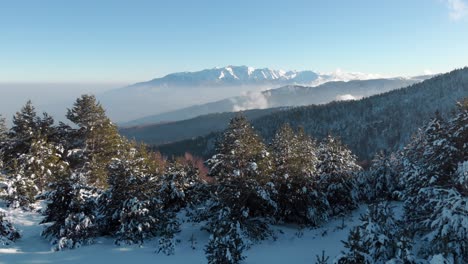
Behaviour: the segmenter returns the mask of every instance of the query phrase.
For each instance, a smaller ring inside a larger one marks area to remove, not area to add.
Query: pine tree
[[[405,193],[405,217],[407,224],[411,229],[413,235],[417,238],[421,237],[426,244],[420,254],[426,257],[441,254],[455,263],[464,263],[468,261],[466,249],[468,246],[465,242],[468,228],[466,221],[468,200],[467,195],[467,178],[465,166],[466,162],[466,136],[468,132],[467,119],[467,109],[466,104],[460,104],[453,118],[446,121],[437,115],[425,128],[418,141],[411,142],[405,152],[403,164],[411,164],[405,167],[406,171],[403,178],[408,186]]]
[[[54,250],[71,249],[94,243],[94,238],[98,235],[97,214],[97,200],[98,194],[95,188],[87,186],[83,175],[77,174],[65,171],[60,175],[58,175],[55,181],[51,185],[51,191],[44,194],[47,202],[47,207],[44,213],[45,216],[41,223],[52,223],[43,230],[42,235],[50,240]]]
[[[251,125],[244,116],[238,115],[231,120],[227,129],[224,133],[222,137],[217,143],[216,152],[217,154],[207,161],[207,164],[210,169],[209,175],[220,180],[227,177],[254,178],[262,178],[260,172],[268,168],[266,157],[268,153],[261,139],[254,131]]]
[[[368,249],[369,247],[369,242],[363,239],[360,231],[358,227],[351,229],[347,242],[343,241],[345,248],[347,248],[349,252],[344,252],[334,260],[333,264],[373,264],[372,258],[369,255]]]
[[[273,165],[275,169],[275,177],[273,181],[276,191],[276,200],[278,205],[277,214],[277,220],[284,221],[304,225],[317,225],[326,220],[329,208],[326,199],[317,189],[315,173],[317,162],[315,142],[301,130],[296,134],[289,125],[284,125],[277,133],[270,146],[272,155]]]
[[[21,237],[20,233],[17,230],[13,225],[7,218],[6,220],[6,216],[3,210],[0,209],[0,245],[2,246],[9,245],[13,243]]]
[[[134,200],[134,203],[148,203],[148,200],[152,198],[157,188],[157,175],[154,174],[153,168],[146,151],[142,148],[138,149],[134,146],[129,146],[129,149],[123,154],[121,159],[113,159],[109,167],[109,176],[107,184],[109,187],[100,199],[100,209],[106,221],[103,225],[106,226],[108,233],[113,234],[120,229],[121,219],[121,213],[124,208],[126,203],[128,204],[130,200]]]
[[[33,139],[27,152],[19,156],[17,172],[24,177],[33,180],[39,191],[41,192],[46,189],[48,183],[53,181],[53,177],[61,171],[68,167],[68,164],[63,159],[64,153],[61,153],[62,147],[50,143],[44,138]]]
[[[331,208],[331,215],[337,215],[345,213],[357,207],[358,195],[355,178],[354,174],[361,169],[359,165],[356,164],[356,157],[338,140],[329,135],[320,145],[319,150],[319,158],[318,171],[320,175],[318,183],[320,191],[326,194],[328,202]]]
[[[241,233],[253,241],[264,239],[270,235],[267,219],[273,216],[277,207],[272,195],[274,187],[271,181],[271,169],[267,151],[259,136],[255,133],[245,117],[237,116],[231,120],[228,128],[217,145],[217,154],[207,162],[211,176],[215,178],[216,184],[213,188],[212,197],[205,214],[206,218],[200,220],[207,220],[207,229],[212,235],[212,239],[206,251],[210,263],[237,263],[243,259],[242,252],[246,245],[240,239]]]
[[[398,189],[398,177],[390,158],[383,152],[379,152],[381,153],[376,154],[368,171],[362,172],[358,180],[359,181],[360,195],[363,200],[368,201],[374,201],[380,199],[384,199],[386,200],[395,198],[395,193]]]
[[[36,134],[38,130],[37,121],[37,114],[35,108],[30,100],[21,108],[20,112],[17,112],[13,118],[13,125],[11,129],[14,134],[16,139],[22,141],[27,141],[31,139]]]
[[[203,203],[206,199],[206,195],[198,192],[207,191],[200,185],[204,185],[199,176],[199,171],[194,165],[189,162],[180,159],[169,164],[160,180],[161,184],[159,192],[164,205],[165,210],[178,211],[185,207]]]
[[[107,183],[107,167],[113,158],[118,156],[119,150],[123,143],[121,138],[118,133],[117,128],[109,119],[106,115],[104,109],[93,95],[83,95],[77,99],[72,108],[68,110],[66,117],[79,127],[75,133],[74,146],[75,151],[73,151],[75,157],[71,165],[73,169],[80,168],[83,173],[85,173],[87,178],[90,183],[98,187],[105,187]]]
[[[116,238],[116,244],[143,244],[146,239],[158,236],[162,236],[165,240],[165,253],[170,252],[170,247],[169,243],[178,229],[178,223],[175,218],[175,214],[168,210],[164,210],[164,196],[161,191],[161,177],[158,166],[147,151],[144,146],[129,145],[129,150],[124,153],[120,159],[114,159],[109,166],[109,174],[108,183],[109,189],[104,192],[99,201],[101,214],[103,217],[100,221],[101,230],[106,234],[110,234]]]
[[[243,232],[241,229],[241,224],[235,220],[236,215],[233,215],[231,211],[227,208],[225,208],[218,212],[217,219],[217,224],[212,231],[208,244],[205,249],[205,251],[209,264],[236,264],[242,262],[245,258],[243,252],[248,246],[248,242],[244,242]]]
[[[7,136],[8,131],[6,125],[5,119],[0,113],[0,149],[2,145],[2,144],[7,138],[8,134]]]
[[[431,212],[426,216],[422,215],[423,217],[416,223],[420,231],[425,230],[423,238],[425,245],[423,248],[422,254],[427,256],[437,254],[442,254],[446,257],[453,259],[455,263],[466,263],[468,260],[468,243],[466,238],[468,237],[468,224],[467,220],[468,212],[468,197],[461,195],[456,189],[426,188],[421,190],[418,196],[419,201],[423,200],[423,212]]]

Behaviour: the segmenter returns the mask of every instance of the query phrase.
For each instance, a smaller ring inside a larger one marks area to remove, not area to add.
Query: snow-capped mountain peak
[[[294,84],[314,86],[330,81],[339,81],[362,80],[380,78],[383,76],[376,74],[368,74],[356,72],[346,72],[339,69],[330,73],[322,73],[306,70],[307,71],[285,70],[279,70],[267,68],[256,68],[248,66],[236,66],[230,65],[223,67],[217,67],[194,72],[180,72],[167,75],[161,78],[157,78],[147,82],[139,83],[133,86],[158,87],[185,87],[202,86],[206,87],[246,85],[263,85],[280,86]]]

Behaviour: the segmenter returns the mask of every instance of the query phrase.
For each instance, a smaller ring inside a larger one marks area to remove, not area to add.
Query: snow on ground
[[[6,209],[8,217],[22,233],[22,238],[12,245],[8,246],[0,246],[0,264],[13,263],[84,263],[88,264],[99,263],[109,263],[113,264],[124,263],[206,263],[204,248],[208,240],[208,234],[200,230],[200,225],[189,223],[183,223],[181,232],[177,237],[180,241],[176,247],[175,255],[169,256],[155,253],[157,249],[157,240],[147,241],[142,247],[136,246],[115,246],[112,238],[97,238],[96,244],[72,250],[67,250],[60,252],[53,252],[47,240],[43,239],[40,235],[43,227],[38,224],[43,217],[37,212],[25,212],[21,210]],[[316,255],[321,255],[323,249],[331,260],[344,249],[341,241],[346,239],[350,228],[359,224],[359,215],[365,212],[366,206],[362,206],[351,215],[346,217],[344,223],[346,227],[342,228],[342,219],[336,219],[317,229],[306,229],[300,230],[292,226],[274,226],[277,231],[277,239],[264,241],[257,245],[252,246],[246,253],[246,264],[275,263],[290,263],[305,264],[315,263]],[[196,241],[195,250],[192,249],[190,239],[193,235]]]

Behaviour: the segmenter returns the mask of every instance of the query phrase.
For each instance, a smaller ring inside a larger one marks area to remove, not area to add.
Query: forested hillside
[[[221,131],[226,128],[226,124],[238,113],[232,112],[226,112],[222,113],[217,113],[196,117],[196,118],[163,124],[158,124],[125,128],[120,129],[120,133],[125,137],[150,144],[156,145],[173,142],[205,135],[209,133]],[[243,114],[250,120],[252,120],[275,112],[281,110],[281,108],[269,108],[271,109],[259,110],[251,110],[243,111]]]
[[[328,133],[340,137],[358,156],[362,160],[369,159],[380,150],[392,151],[405,145],[413,134],[438,111],[443,116],[448,115],[454,108],[456,101],[468,96],[468,68],[464,68],[440,75],[420,83],[407,87],[355,101],[348,101],[334,102],[324,105],[315,105],[293,108],[288,110],[276,112],[252,121],[255,128],[268,142],[283,123],[288,123],[293,127],[303,127],[306,133],[318,139],[324,138]],[[206,157],[210,156],[213,152],[213,143],[218,135],[214,133],[206,136],[155,147],[166,155],[180,155],[186,151]]]
[[[122,126],[127,127],[190,119],[199,116],[214,113],[230,112],[243,110],[272,108],[288,106],[299,106],[315,104],[324,104],[336,100],[340,100],[354,98],[360,98],[373,95],[408,86],[412,84],[420,82],[432,76],[419,76],[410,78],[373,79],[369,80],[332,81],[316,86],[312,86],[290,85],[268,90],[261,92],[250,92],[240,96],[232,97],[217,101],[199,105],[196,105],[156,115],[149,116],[121,124]],[[151,133],[151,127],[145,133]]]

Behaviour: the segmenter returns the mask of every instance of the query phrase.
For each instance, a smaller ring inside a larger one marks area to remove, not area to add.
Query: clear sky
[[[445,72],[457,67],[468,65],[468,0],[296,0],[278,1],[238,0],[234,1],[182,0],[123,1],[87,0],[72,1],[30,0],[0,0],[0,82],[129,82],[142,81],[179,71],[191,71],[228,65],[243,65],[281,69],[312,70],[327,72],[340,68],[344,70],[393,75],[421,75],[424,71]]]

